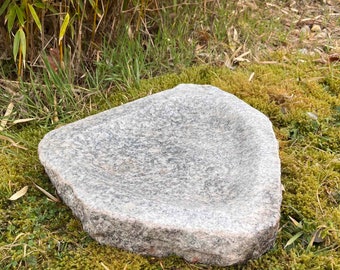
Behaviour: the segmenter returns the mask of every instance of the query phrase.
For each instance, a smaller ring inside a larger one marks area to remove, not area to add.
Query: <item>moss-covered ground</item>
[[[280,144],[280,155],[282,163],[282,184],[284,188],[281,221],[276,243],[270,251],[258,259],[230,269],[340,269],[340,99],[340,67],[314,62],[302,55],[291,55],[275,54],[275,64],[243,64],[235,70],[202,66],[188,69],[178,74],[173,74],[142,81],[139,87],[111,95],[106,102],[97,106],[103,110],[172,87],[180,83],[211,84],[236,95],[268,116],[273,124],[275,132]],[[55,191],[38,159],[37,146],[44,134],[55,127],[42,127],[37,124],[26,123],[15,127],[15,132],[4,134],[26,149],[20,149],[7,140],[0,140],[0,269],[221,269],[217,267],[189,263],[175,256],[160,258],[141,256],[111,247],[99,245],[84,232],[79,222],[62,202],[54,202],[34,186],[33,182],[55,196]],[[28,185],[28,193],[16,200],[9,200],[12,194]],[[76,121],[76,117],[68,121]]]

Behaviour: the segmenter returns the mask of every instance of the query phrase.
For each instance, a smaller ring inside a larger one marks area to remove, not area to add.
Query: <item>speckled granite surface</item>
[[[230,265],[258,257],[270,248],[274,242],[279,221],[281,200],[280,165],[277,142],[270,122],[267,117],[234,96],[212,86],[183,84],[173,89],[161,92],[64,126],[48,133],[39,144],[39,157],[59,195],[81,221],[84,229],[97,241],[139,253],[157,256],[164,256],[174,253],[190,261],[221,265]]]

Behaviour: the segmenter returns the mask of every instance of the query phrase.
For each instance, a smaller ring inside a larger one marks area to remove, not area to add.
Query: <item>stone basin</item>
[[[274,243],[279,222],[281,200],[280,163],[277,144],[270,120],[263,114],[236,97],[213,86],[205,85],[182,84],[172,89],[148,96],[61,127],[48,133],[39,144],[39,157],[59,195],[80,220],[85,231],[98,242],[142,254],[156,256],[178,255],[189,261],[225,266],[244,262],[258,257],[268,250]]]

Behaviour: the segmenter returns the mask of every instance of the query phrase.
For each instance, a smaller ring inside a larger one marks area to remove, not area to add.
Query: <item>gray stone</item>
[[[101,243],[111,245],[131,251],[154,256],[165,256],[175,253],[189,261],[224,266],[243,262],[258,257],[269,249],[274,243],[279,222],[281,201],[280,164],[277,142],[270,122],[266,116],[234,96],[212,86],[183,84],[172,89],[146,97],[64,126],[48,133],[39,144],[39,157],[59,195],[81,221],[84,229],[92,237]]]

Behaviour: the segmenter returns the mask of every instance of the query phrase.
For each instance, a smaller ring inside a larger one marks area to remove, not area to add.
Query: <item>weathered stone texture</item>
[[[39,157],[59,195],[81,221],[85,231],[101,243],[148,255],[165,256],[174,253],[188,260],[217,265],[230,265],[258,257],[270,248],[274,242],[279,222],[281,199],[280,162],[278,154],[278,144],[275,138],[271,123],[266,116],[234,96],[212,86],[184,84],[169,90],[146,97],[64,126],[48,133],[39,144]]]

